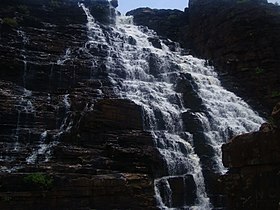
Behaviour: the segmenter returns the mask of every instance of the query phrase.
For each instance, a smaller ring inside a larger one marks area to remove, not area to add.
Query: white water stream
[[[217,75],[212,67],[205,65],[205,61],[195,58],[190,55],[182,55],[180,47],[173,52],[158,38],[155,32],[146,28],[133,25],[132,17],[117,17],[116,25],[107,28],[96,22],[90,12],[84,5],[80,4],[88,19],[88,45],[97,46],[100,50],[105,49],[109,52],[106,61],[106,66],[113,84],[116,84],[115,92],[122,97],[127,98],[142,106],[145,112],[146,129],[151,131],[154,136],[155,144],[166,164],[168,174],[155,180],[155,192],[159,207],[164,210],[173,208],[171,196],[172,192],[168,182],[169,177],[180,177],[186,174],[193,175],[197,190],[197,199],[195,204],[191,206],[181,206],[180,209],[197,209],[204,210],[211,209],[211,205],[205,191],[205,187],[200,160],[193,147],[193,138],[191,134],[184,131],[182,119],[182,113],[188,110],[184,109],[182,95],[175,91],[176,79],[181,74],[190,74],[198,88],[197,93],[206,109],[207,114],[200,112],[194,112],[201,122],[207,143],[213,147],[215,151],[213,159],[215,163],[212,169],[221,173],[225,170],[221,162],[221,145],[233,135],[256,130],[263,121],[242,99],[222,87]],[[164,202],[158,188],[158,182],[164,182],[168,199]],[[158,41],[160,46],[153,46],[151,39]]]

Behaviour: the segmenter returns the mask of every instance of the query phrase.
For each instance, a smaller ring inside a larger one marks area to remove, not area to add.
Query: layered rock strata
[[[142,108],[127,100],[118,99],[113,90],[113,86],[104,63],[107,51],[101,46],[92,45],[88,44],[87,30],[86,26],[87,20],[83,10],[79,8],[76,1],[27,1],[1,1],[0,6],[1,29],[0,50],[0,165],[0,209],[156,209],[156,202],[154,196],[154,172],[162,170],[162,161],[154,146],[154,142],[151,134],[143,130]],[[113,23],[113,16],[109,16],[112,8],[107,1],[86,1],[87,6],[92,10],[98,21],[104,23],[103,28],[108,23]]]
[[[255,132],[238,136],[233,139],[222,147],[223,153],[223,162],[225,166],[229,168],[228,173],[222,177],[229,203],[229,209],[259,210],[264,209],[279,210],[280,193],[280,184],[279,180],[280,176],[280,128],[278,123],[279,121],[279,103],[273,111],[272,122],[263,124],[258,132]]]

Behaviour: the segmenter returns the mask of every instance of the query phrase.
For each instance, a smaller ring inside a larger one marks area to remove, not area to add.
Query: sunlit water
[[[109,73],[112,83],[116,85],[115,90],[121,97],[130,99],[143,108],[145,112],[145,128],[154,134],[155,144],[166,164],[167,175],[155,179],[155,192],[158,204],[161,209],[172,209],[171,189],[167,180],[171,177],[182,176],[186,174],[192,174],[197,187],[197,200],[195,206],[183,206],[179,209],[211,209],[211,205],[205,191],[205,186],[199,157],[195,154],[193,146],[193,136],[184,130],[181,114],[188,110],[184,108],[182,95],[175,91],[176,79],[180,74],[189,73],[197,86],[197,93],[201,99],[207,113],[199,112],[194,112],[197,116],[204,128],[204,134],[208,142],[215,150],[213,169],[221,173],[225,170],[221,162],[221,145],[233,135],[256,130],[263,121],[242,99],[222,87],[217,75],[212,67],[206,65],[205,61],[189,55],[182,55],[182,49],[178,48],[172,51],[158,38],[155,32],[145,27],[133,25],[133,17],[117,17],[116,25],[105,29],[96,21],[85,6],[80,4],[88,18],[88,44],[97,46],[108,51],[106,59],[106,68]],[[165,183],[165,190],[168,198],[165,204],[161,196],[158,187],[159,182]],[[151,38],[159,43],[155,48],[151,42]]]

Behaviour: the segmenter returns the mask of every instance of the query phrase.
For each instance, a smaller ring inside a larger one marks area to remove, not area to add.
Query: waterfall
[[[97,22],[83,4],[79,4],[87,15],[88,39],[87,46],[107,51],[104,68],[109,74],[112,84],[115,84],[115,92],[119,97],[129,99],[142,107],[145,114],[145,129],[151,132],[154,138],[154,142],[165,163],[165,171],[161,174],[157,174],[154,184],[158,208],[164,209],[196,209],[205,210],[213,208],[206,193],[204,176],[200,157],[195,150],[196,140],[194,136],[195,131],[191,132],[185,128],[189,126],[183,120],[184,113],[190,113],[197,118],[203,128],[202,132],[205,138],[205,143],[212,147],[214,154],[212,155],[213,169],[220,173],[225,171],[221,162],[221,145],[233,135],[256,130],[263,121],[241,98],[223,88],[213,67],[207,66],[205,61],[189,55],[184,55],[183,50],[178,47],[174,50],[169,47],[170,40],[161,40],[154,31],[150,30],[146,27],[133,25],[133,17],[117,17],[116,25],[103,26]],[[190,101],[184,97],[184,91],[178,91],[179,80],[183,78],[189,78],[200,102],[200,107],[195,108],[186,106]],[[192,179],[196,190],[194,202],[190,201],[184,190],[182,202],[174,202],[174,197],[172,181],[180,181],[184,189],[191,187]]]
[[[221,159],[221,145],[234,136],[237,135],[258,130],[260,125],[265,121],[260,117],[239,97],[238,97],[233,93],[226,90],[222,87],[217,74],[213,68],[205,65],[206,61],[194,58],[191,56],[185,56],[181,59],[181,67],[184,69],[190,69],[192,70],[187,72],[190,73],[195,82],[198,87],[197,92],[206,108],[207,113],[196,112],[195,113],[200,120],[203,126],[206,139],[213,148],[215,152],[213,169],[221,172],[225,172],[225,169],[222,164]]]

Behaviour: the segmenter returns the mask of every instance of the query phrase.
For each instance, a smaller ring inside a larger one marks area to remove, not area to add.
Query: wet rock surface
[[[154,172],[162,170],[162,161],[155,147],[152,135],[143,129],[142,109],[131,101],[118,99],[114,92],[111,79],[108,75],[104,62],[106,58],[104,46],[97,46],[88,43],[87,30],[86,26],[87,20],[83,10],[79,8],[76,1],[36,1],[28,0],[19,2],[15,1],[1,1],[0,6],[1,29],[0,50],[0,156],[0,209],[155,209],[156,205],[153,186]],[[86,1],[91,10],[96,14],[102,23],[112,23],[113,19],[104,19],[110,12],[108,1]],[[98,16],[99,11],[104,16]]]
[[[163,202],[170,208],[178,208],[181,206],[191,206],[195,204],[195,200],[197,199],[196,190],[197,187],[194,181],[194,179],[192,175],[183,175],[185,176],[177,177],[171,177],[164,179],[161,180],[157,183],[159,187],[160,193],[163,199]],[[170,194],[170,197],[165,197],[164,191],[167,189],[167,184],[170,188],[171,191],[172,189],[172,194]]]
[[[222,181],[225,186],[225,190],[227,194],[230,209],[273,209],[277,210],[279,208],[280,186],[279,178],[280,166],[280,158],[279,154],[280,150],[280,146],[279,142],[280,138],[280,127],[272,122],[273,123],[266,123],[261,126],[260,131],[241,135],[233,138],[230,142],[222,146],[223,154],[223,164],[230,169],[222,178]],[[278,105],[273,109],[277,111]]]
[[[189,2],[189,7],[185,11],[157,10],[146,8],[137,9],[127,13],[133,16],[136,24],[149,26],[162,36],[178,42],[185,47],[190,49],[190,53],[209,60],[209,64],[215,66],[225,87],[248,101],[250,105],[267,117],[279,99],[279,59],[279,37],[280,7],[272,4],[268,4],[266,0],[256,1],[215,1],[194,0]],[[279,126],[279,106],[274,108],[271,123],[262,124],[259,132],[244,135],[234,138],[232,142],[223,147],[224,166],[231,168],[229,174],[222,183],[218,175],[212,170],[213,164],[211,156],[216,152],[206,142],[201,123],[196,116],[205,114],[205,109],[195,91],[196,88],[188,75],[181,75],[175,90],[183,94],[185,106],[192,109],[183,114],[184,125],[189,132],[193,134],[196,153],[200,156],[208,194],[214,207],[225,207],[227,202],[223,193],[225,189],[229,199],[229,209],[278,209],[279,185],[278,181],[279,165],[278,161],[279,145],[279,130],[275,131],[275,126]],[[172,17],[181,21],[178,25],[171,21]],[[277,190],[270,193],[270,189]]]

